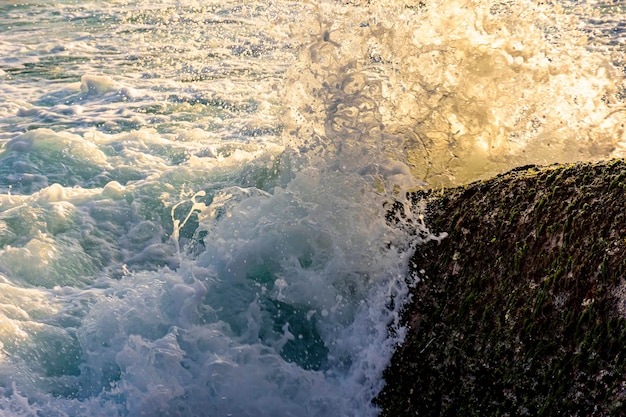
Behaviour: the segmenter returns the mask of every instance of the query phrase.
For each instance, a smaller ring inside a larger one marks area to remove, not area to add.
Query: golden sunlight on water
[[[339,12],[325,9],[325,3],[319,5],[309,31],[311,35],[296,67],[291,72],[291,84],[286,90],[292,113],[291,143],[307,148],[319,148],[321,153],[344,151],[354,145],[360,150],[374,148],[408,164],[414,175],[431,187],[460,184],[522,165],[601,159],[622,155],[621,144],[624,140],[623,72],[613,64],[619,51],[608,52],[600,47],[591,48],[584,22],[562,7],[523,0],[494,3],[472,0],[402,4],[389,1],[377,2],[366,7],[346,7]]]

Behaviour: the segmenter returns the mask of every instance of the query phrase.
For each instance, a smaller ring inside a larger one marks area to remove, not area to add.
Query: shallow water
[[[407,261],[413,247],[427,239],[446,238],[430,233],[417,214],[398,226],[385,223],[385,208],[407,190],[460,184],[520,166],[624,156],[624,6],[614,2],[450,1],[195,2],[167,0],[149,2],[64,0],[0,3],[0,411],[6,416],[223,416],[376,416],[377,410],[369,402],[382,386],[381,374],[404,331],[397,322],[407,284]]]

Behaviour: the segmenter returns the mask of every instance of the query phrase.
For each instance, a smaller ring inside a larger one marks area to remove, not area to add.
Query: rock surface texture
[[[602,163],[518,169],[490,180],[440,192],[413,194],[413,201],[426,200],[425,221],[433,233],[446,232],[450,235],[439,243],[433,242],[418,247],[411,263],[412,273],[419,278],[404,316],[410,330],[403,345],[399,346],[384,376],[387,385],[375,401],[382,409],[381,416],[619,416],[626,415],[626,166],[621,159]]]

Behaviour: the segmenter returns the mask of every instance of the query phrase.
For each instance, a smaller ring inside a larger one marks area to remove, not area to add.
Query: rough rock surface
[[[440,192],[413,194],[413,200],[427,200],[426,223],[433,232],[448,232],[447,239],[419,246],[411,262],[412,272],[420,277],[404,315],[409,331],[404,344],[398,348],[384,376],[387,385],[375,401],[382,409],[381,416],[557,416],[626,415],[626,165],[621,159],[602,163],[518,169],[490,180]]]

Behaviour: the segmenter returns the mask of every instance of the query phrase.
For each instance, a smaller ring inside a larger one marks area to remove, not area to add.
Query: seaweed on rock
[[[412,273],[420,275],[421,281],[412,291],[412,299],[404,313],[409,332],[404,343],[398,347],[384,376],[387,385],[374,401],[382,408],[381,416],[465,416],[470,415],[551,416],[624,415],[626,407],[626,204],[626,164],[621,159],[607,162],[517,169],[492,179],[437,193],[413,195],[414,202],[427,199],[426,221],[432,231],[449,233],[448,239],[419,246],[411,261]]]

